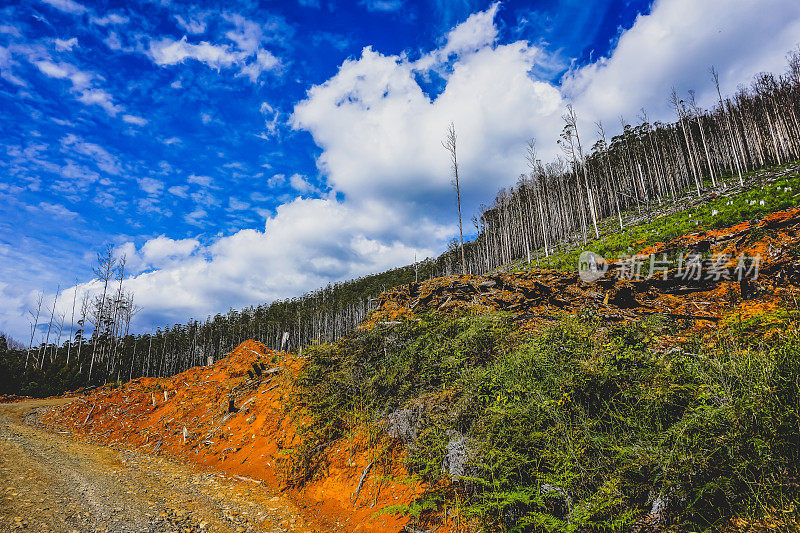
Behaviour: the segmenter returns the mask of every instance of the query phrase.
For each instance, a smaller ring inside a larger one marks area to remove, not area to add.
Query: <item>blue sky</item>
[[[716,65],[728,92],[760,70],[781,70],[785,52],[798,43],[798,7],[790,1],[738,2],[734,8],[719,0],[698,7],[688,0],[650,2],[513,2],[370,0],[349,3],[320,0],[273,2],[92,2],[81,0],[14,1],[0,9],[0,291],[0,328],[23,340],[30,335],[25,315],[39,289],[51,300],[59,284],[64,289],[59,310],[68,314],[72,292],[92,291],[90,264],[96,251],[108,242],[129,259],[129,285],[143,309],[136,326],[140,329],[297,294],[334,281],[377,271],[440,252],[456,229],[446,159],[438,144],[447,123],[454,119],[463,139],[466,207],[470,216],[501,187],[513,184],[520,171],[523,141],[536,136],[545,157],[556,156],[554,145],[564,104],[573,102],[587,124],[600,117],[613,122],[620,113],[632,119],[643,105],[657,118],[669,119],[666,97],[671,85],[696,91],[710,104],[708,66]]]

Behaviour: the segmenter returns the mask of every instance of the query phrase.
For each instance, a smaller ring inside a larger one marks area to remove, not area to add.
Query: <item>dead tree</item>
[[[461,201],[460,196],[460,188],[457,157],[456,140],[457,142],[456,131],[453,122],[450,122],[445,140],[441,144],[448,152],[450,156],[452,170],[454,177],[454,185],[457,196],[457,200],[459,223],[460,241],[462,276],[467,274],[464,250]]]
[[[25,369],[27,369],[29,359],[36,330],[38,326],[38,321],[43,300],[44,296],[42,292],[39,292],[37,299],[37,308],[35,313],[31,310],[28,311],[33,319],[33,323],[31,329],[31,337],[26,357],[25,365]]]

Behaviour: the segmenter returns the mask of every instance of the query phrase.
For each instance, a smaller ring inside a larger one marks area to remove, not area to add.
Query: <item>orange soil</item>
[[[732,227],[689,234],[666,243],[657,243],[636,253],[644,263],[642,273],[646,277],[649,262],[645,259],[652,253],[657,259],[664,253],[686,251],[728,255],[727,268],[735,269],[740,254],[750,257],[760,256],[760,269],[751,300],[742,300],[740,282],[733,276],[728,280],[709,281],[705,270],[702,282],[678,287],[660,283],[658,279],[624,280],[615,279],[615,261],[602,279],[584,283],[575,272],[571,273],[553,270],[537,270],[481,276],[449,276],[396,287],[379,296],[377,309],[362,327],[371,327],[380,322],[401,320],[417,313],[435,310],[449,312],[459,309],[481,310],[487,308],[510,312],[524,328],[533,329],[554,322],[562,315],[591,310],[608,321],[637,320],[644,315],[663,313],[692,320],[692,330],[711,330],[717,321],[734,313],[742,313],[742,318],[791,302],[797,293],[799,265],[792,251],[800,248],[800,207],[774,213],[760,220],[744,222]],[[678,277],[674,267],[667,275],[672,281]]]
[[[279,355],[255,341],[245,341],[225,358],[208,367],[195,367],[168,379],[138,378],[115,390],[98,390],[59,409],[41,415],[42,422],[104,444],[131,447],[145,452],[163,454],[236,476],[263,482],[273,492],[283,491],[295,502],[309,524],[317,531],[396,532],[401,530],[409,518],[392,515],[373,516],[381,509],[391,505],[412,503],[425,488],[417,481],[410,480],[398,457],[394,457],[388,472],[375,465],[368,476],[355,503],[350,502],[363,471],[377,451],[362,434],[337,442],[328,451],[326,472],[299,488],[289,488],[286,484],[290,459],[289,450],[299,442],[294,424],[285,411],[285,405],[294,373],[302,362],[287,355],[274,374],[264,373],[261,379],[249,379],[246,372],[256,360],[267,363]],[[228,397],[234,397],[238,412],[227,416]]]

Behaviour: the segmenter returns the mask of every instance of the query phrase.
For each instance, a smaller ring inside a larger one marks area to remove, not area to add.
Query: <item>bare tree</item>
[[[51,312],[50,320],[48,326],[46,337],[44,344],[44,353],[42,353],[40,348],[39,364],[39,368],[42,368],[44,363],[44,359],[47,354],[47,348],[49,343],[49,339],[56,306],[57,302],[60,292],[60,285],[59,285],[56,292],[53,302]]]
[[[97,309],[96,316],[95,325],[93,333],[93,345],[88,379],[91,380],[92,371],[97,354],[97,346],[99,334],[105,317],[106,298],[109,282],[112,278],[116,261],[113,257],[113,248],[109,244],[104,251],[97,254],[97,264],[93,269],[96,279],[103,283],[103,291],[99,301],[99,305]]]
[[[719,76],[715,68],[712,65],[710,72],[714,80],[716,89],[718,94],[720,108],[720,112],[725,119],[725,127],[727,131],[727,135],[726,135],[737,172],[740,186],[744,185],[742,173],[739,161],[738,150],[735,148],[733,138],[733,130],[731,124],[730,118],[726,110],[721,94],[719,82]]]
[[[587,195],[587,202],[591,212],[595,238],[599,238],[599,233],[597,216],[594,199],[591,186],[590,187],[587,167],[583,152],[577,124],[577,116],[571,104],[567,106],[567,112],[563,117],[568,127],[568,131],[570,135],[574,135],[578,152],[577,153],[577,164],[581,167],[584,179],[584,183]]]
[[[38,321],[44,296],[40,290],[37,297],[37,306],[35,314],[31,308],[28,312],[33,319],[33,322],[31,326],[31,337],[26,357],[25,369],[27,369],[28,362],[36,330],[38,326]]]
[[[85,324],[87,316],[89,312],[90,296],[88,292],[85,292],[82,298],[81,308],[81,317],[78,322],[79,328],[75,336],[80,339],[78,345],[78,350],[77,355],[79,367],[78,373],[82,373],[82,362],[81,355],[82,345],[84,344],[85,330]]]
[[[73,335],[74,321],[75,311],[77,292],[78,280],[76,276],[73,293],[73,302],[71,316],[70,329],[70,333],[68,341],[68,347],[66,365],[69,366],[71,351]]]
[[[461,203],[456,143],[457,139],[454,123],[451,121],[448,128],[445,140],[441,144],[448,152],[450,156],[452,169],[454,177],[454,184],[457,195],[457,200],[459,221],[460,243],[461,257],[462,275],[467,275],[466,262],[464,252],[464,246]]]

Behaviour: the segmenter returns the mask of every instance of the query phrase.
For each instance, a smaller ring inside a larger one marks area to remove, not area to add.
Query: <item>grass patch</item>
[[[717,198],[703,205],[679,211],[652,221],[629,227],[620,232],[614,217],[607,219],[602,223],[610,234],[588,241],[585,247],[581,245],[555,253],[532,264],[522,264],[515,270],[524,270],[530,268],[550,268],[567,271],[575,270],[579,255],[584,250],[590,250],[611,259],[634,253],[638,250],[659,242],[665,242],[689,233],[730,226],[749,220],[760,218],[771,213],[800,205],[800,174],[789,174],[770,182],[747,176],[758,184],[734,195]],[[784,167],[775,167],[773,171],[780,171]]]

